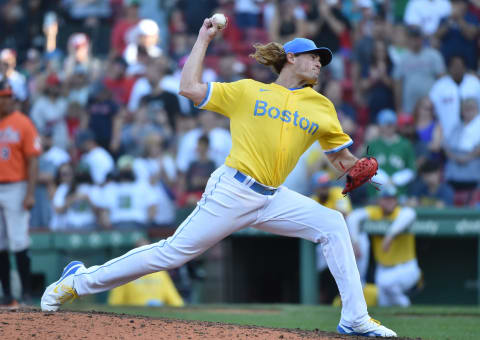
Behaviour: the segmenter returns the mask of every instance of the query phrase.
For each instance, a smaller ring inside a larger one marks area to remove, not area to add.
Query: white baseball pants
[[[100,266],[94,266],[81,273],[75,274],[74,287],[80,296],[108,290],[150,273],[175,268],[196,257],[230,234],[249,226],[280,235],[303,238],[323,245],[323,251],[329,267],[338,285],[342,300],[342,325],[355,326],[366,322],[369,318],[347,226],[341,213],[327,208],[308,198],[285,187],[281,186],[273,196],[262,195],[249,188],[253,181],[249,176],[243,184],[233,178],[237,170],[223,165],[211,175],[204,193],[196,208],[178,228],[172,236],[157,243],[137,248]]]
[[[15,252],[23,251],[30,246],[30,238],[28,233],[30,212],[24,209],[23,204],[27,188],[27,183],[23,181],[1,184],[0,185],[0,251],[9,250]]]
[[[378,288],[378,302],[379,306],[397,306],[406,307],[410,306],[410,298],[404,293],[416,284],[420,278],[421,272],[416,259],[414,259],[405,263],[390,267],[383,266],[377,263],[375,275],[375,283]]]

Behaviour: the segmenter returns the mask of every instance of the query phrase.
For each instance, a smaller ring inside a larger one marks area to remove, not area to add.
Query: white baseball
[[[224,14],[219,13],[215,13],[211,18],[213,26],[214,24],[218,29],[222,30],[221,29],[225,28],[227,21],[227,20]]]

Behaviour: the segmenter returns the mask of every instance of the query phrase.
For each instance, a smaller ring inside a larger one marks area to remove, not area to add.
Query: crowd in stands
[[[332,63],[322,71],[316,90],[328,97],[334,104],[343,128],[354,140],[353,150],[359,157],[367,153],[376,157],[381,165],[375,181],[381,185],[396,185],[401,202],[417,206],[480,206],[480,104],[479,55],[480,1],[476,0],[165,0],[81,0],[31,1],[5,0],[0,3],[0,24],[3,33],[0,39],[0,77],[9,79],[20,110],[30,116],[40,133],[44,150],[39,163],[39,178],[30,226],[55,230],[76,230],[142,228],[174,226],[177,209],[192,207],[200,197],[211,172],[225,161],[231,146],[228,120],[220,115],[198,109],[188,100],[178,95],[180,73],[204,18],[220,11],[228,16],[228,26],[208,48],[202,80],[229,82],[248,77],[264,82],[274,82],[275,74],[249,57],[254,42],[278,41],[282,43],[299,36],[311,38],[317,45],[329,47],[334,55]],[[285,184],[304,194],[313,194],[311,178],[319,169],[336,178],[316,142],[305,154]],[[374,187],[364,186],[352,194],[352,205],[366,205],[378,195]]]

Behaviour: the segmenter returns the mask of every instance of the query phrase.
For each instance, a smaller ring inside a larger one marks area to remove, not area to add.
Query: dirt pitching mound
[[[353,339],[368,339],[361,337],[343,336],[338,334],[318,331],[309,331],[285,329],[276,329],[252,326],[242,326],[219,323],[150,318],[120,314],[114,314],[98,312],[76,312],[62,311],[54,313],[44,313],[37,309],[22,308],[15,310],[0,310],[0,339],[18,340],[31,339],[39,340],[44,339],[62,340],[71,339],[126,339],[188,339],[193,340],[202,339],[242,339],[275,340],[282,339],[286,340]]]

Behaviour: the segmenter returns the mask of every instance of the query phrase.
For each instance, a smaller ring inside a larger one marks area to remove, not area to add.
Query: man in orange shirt
[[[34,191],[37,174],[37,158],[41,152],[41,146],[39,137],[35,127],[28,117],[14,109],[14,100],[12,91],[6,82],[0,82],[0,227],[0,280],[3,290],[3,299],[0,303],[2,305],[14,306],[18,303],[12,298],[10,283],[10,267],[8,251],[12,251],[15,255],[22,288],[22,298],[28,302],[30,291],[30,259],[28,254],[29,242],[28,228],[29,218],[29,210],[34,206]]]

